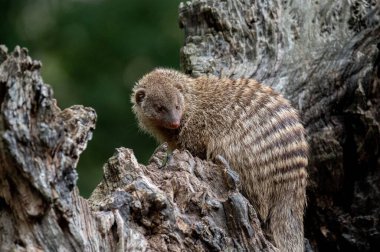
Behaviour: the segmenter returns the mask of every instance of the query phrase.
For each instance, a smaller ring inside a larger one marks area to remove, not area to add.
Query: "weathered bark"
[[[104,166],[104,179],[95,190],[89,200],[81,198],[76,187],[77,174],[75,169],[80,154],[85,148],[95,126],[96,115],[94,110],[80,106],[74,106],[62,111],[56,105],[51,88],[42,81],[39,70],[42,65],[28,56],[26,49],[17,48],[9,56],[5,47],[0,46],[1,137],[0,163],[0,251],[190,251],[276,251],[265,238],[255,211],[249,203],[238,191],[239,177],[223,162],[218,165],[193,157],[187,152],[174,152],[164,165],[162,164],[167,158],[164,145],[153,154],[150,165],[145,166],[138,164],[131,150],[120,147]]]
[[[306,236],[317,251],[373,251],[380,246],[380,160],[379,156],[380,122],[379,104],[380,100],[380,2],[375,0],[371,1],[275,1],[266,0],[252,1],[230,0],[222,1],[200,0],[183,3],[180,8],[180,23],[185,31],[185,45],[182,49],[182,61],[185,71],[195,76],[203,74],[212,74],[234,78],[243,77],[251,77],[259,80],[281,92],[299,109],[306,127],[311,148],[310,153],[308,203],[305,225]]]
[[[111,230],[105,230],[103,234],[98,231],[100,222],[96,220],[96,214],[90,210],[86,201],[79,196],[76,186],[77,174],[75,169],[80,153],[84,150],[93,130],[95,125],[96,115],[94,110],[80,106],[74,106],[63,111],[58,108],[54,99],[52,90],[48,85],[44,84],[39,72],[42,63],[32,60],[25,49],[18,48],[9,56],[5,47],[0,46],[0,97],[1,106],[0,129],[1,138],[0,148],[0,251],[96,251],[100,248],[111,249],[114,245],[106,240],[114,240]]]

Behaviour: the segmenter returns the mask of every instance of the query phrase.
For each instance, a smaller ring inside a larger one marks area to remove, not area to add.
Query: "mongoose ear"
[[[183,85],[182,84],[177,82],[177,84],[176,82],[174,86],[180,91],[183,91]]]
[[[141,89],[143,88],[139,89],[135,92],[135,100],[137,104],[141,104],[141,103],[145,97],[146,96],[145,89]]]

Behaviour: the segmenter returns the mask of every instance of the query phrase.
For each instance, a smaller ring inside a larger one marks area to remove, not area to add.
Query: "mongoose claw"
[[[162,162],[161,166],[158,168],[160,169],[164,168],[172,159],[173,158],[173,154],[168,152],[166,152],[166,156]]]
[[[215,158],[215,163],[218,164],[222,165],[227,169],[231,169],[229,164],[227,160],[222,156],[218,154]]]
[[[172,154],[168,153],[168,147],[167,143],[163,143],[163,144],[157,147],[153,153],[152,157],[149,159],[149,163],[155,163],[158,167],[160,169],[162,168],[170,161],[171,155]]]
[[[168,150],[168,145],[165,141],[164,143],[160,145],[154,150],[153,155],[155,155],[160,152],[164,152],[165,154]]]
[[[226,179],[227,181],[227,185],[233,190],[237,190],[240,186],[240,178],[237,172],[234,171],[230,166],[228,162],[223,156],[219,155],[217,155],[215,159],[217,165],[218,164],[223,165],[226,170],[226,175],[227,175]]]

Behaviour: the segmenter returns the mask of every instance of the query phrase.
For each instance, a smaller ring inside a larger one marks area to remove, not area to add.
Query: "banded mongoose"
[[[186,149],[196,156],[213,160],[220,154],[240,174],[243,192],[257,211],[265,227],[266,233],[280,251],[304,251],[303,217],[306,198],[305,191],[307,174],[306,170],[308,146],[304,136],[304,130],[297,112],[287,100],[270,88],[251,79],[230,80],[225,78],[209,77],[192,78],[175,70],[157,69],[142,77],[134,87],[132,96],[133,110],[142,129],[151,134],[161,142],[167,142],[171,149]]]

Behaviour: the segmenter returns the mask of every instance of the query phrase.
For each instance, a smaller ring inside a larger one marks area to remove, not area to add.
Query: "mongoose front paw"
[[[239,174],[232,169],[231,168],[228,162],[223,156],[219,155],[217,155],[215,159],[215,163],[218,164],[223,165],[226,171],[226,176],[227,184],[231,189],[236,190],[240,187],[240,179]]]
[[[163,168],[170,160],[172,156],[172,154],[168,152],[168,147],[167,143],[163,143],[163,144],[157,147],[154,152],[152,156],[149,161],[149,163],[154,163],[157,165],[159,169]]]

